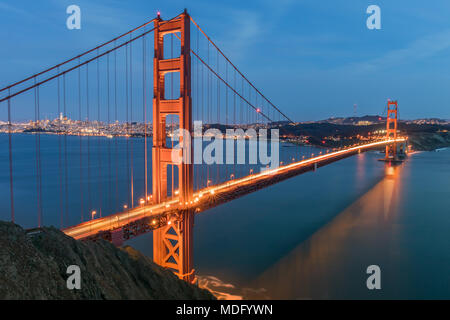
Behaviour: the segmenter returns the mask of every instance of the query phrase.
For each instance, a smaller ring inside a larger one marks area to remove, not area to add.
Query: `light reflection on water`
[[[386,167],[386,176],[369,191],[358,199],[326,225],[298,246],[274,265],[265,271],[253,282],[253,286],[263,287],[269,292],[271,298],[282,299],[341,298],[357,297],[362,298],[376,297],[378,293],[367,290],[365,283],[367,266],[374,264],[380,265],[383,273],[383,279],[388,276],[396,266],[390,263],[388,267],[384,262],[392,255],[403,255],[396,251],[395,239],[390,238],[386,231],[390,229],[398,209],[398,196],[401,186],[399,177],[402,167]],[[379,260],[370,258],[372,250],[377,251],[383,250],[385,256]],[[384,280],[382,284],[384,292],[391,290],[389,284],[384,285]],[[359,248],[355,246],[355,241],[359,242]],[[253,295],[247,298],[258,298]]]
[[[369,180],[372,175],[367,169],[367,165],[375,166],[384,171],[384,175],[375,183],[302,241],[261,269],[257,264],[253,265],[253,275],[250,271],[244,278],[234,277],[218,268],[216,274],[222,273],[224,281],[239,285],[234,288],[233,294],[248,299],[393,299],[450,299],[450,236],[448,232],[450,225],[449,203],[450,193],[450,149],[437,153],[416,153],[400,166],[383,168],[373,155],[359,156],[347,161],[356,165],[355,180],[351,176],[350,170],[345,172],[350,175],[346,187],[350,189],[353,181]],[[381,290],[367,290],[367,266],[375,264],[381,267]],[[308,208],[308,214],[317,214],[319,206],[313,207],[306,200],[302,205]],[[211,286],[216,290],[231,291],[223,286]],[[327,172],[338,176],[336,165]],[[324,200],[334,205],[329,195],[323,194]],[[269,252],[278,246],[274,245],[264,247]],[[239,260],[226,256],[235,264],[240,264]],[[288,234],[279,229],[279,235],[285,238]],[[303,219],[303,224],[312,224],[311,220]],[[334,191],[342,195],[346,193],[341,190]],[[324,182],[322,178],[317,176],[318,181]],[[303,178],[298,177],[297,183]]]

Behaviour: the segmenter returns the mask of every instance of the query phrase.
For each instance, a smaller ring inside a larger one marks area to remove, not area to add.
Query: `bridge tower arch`
[[[167,224],[163,227],[153,231],[153,252],[154,262],[173,271],[182,279],[190,282],[194,280],[192,255],[193,245],[193,237],[194,211],[187,209],[183,209],[184,204],[191,201],[193,193],[193,169],[191,161],[173,161],[172,154],[174,150],[166,145],[166,116],[171,115],[177,115],[179,119],[179,128],[192,133],[191,71],[190,48],[190,18],[186,10],[175,19],[164,21],[158,16],[154,23],[154,62],[153,131],[152,164],[152,193],[154,203],[163,203],[167,198],[167,169],[169,165],[178,166],[178,193],[180,202],[179,209],[173,220],[168,219]],[[176,34],[180,37],[181,45],[180,55],[178,58],[164,59],[164,36],[168,34]],[[165,75],[169,73],[180,73],[180,95],[178,99],[165,99]],[[191,140],[180,137],[179,159],[190,159],[192,152]]]

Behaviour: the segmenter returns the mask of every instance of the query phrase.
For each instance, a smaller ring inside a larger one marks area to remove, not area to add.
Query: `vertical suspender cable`
[[[219,129],[220,127],[220,82],[218,78],[217,79],[217,123]],[[218,159],[216,154],[216,184],[219,184],[220,182],[219,169]],[[219,54],[217,51],[217,74],[219,74]]]
[[[119,201],[118,180],[118,162],[119,158],[118,153],[118,141],[117,137],[115,137],[114,142],[115,148],[114,152],[115,156],[115,201],[115,210],[119,210]],[[117,126],[118,124],[118,116],[117,95],[117,50],[115,50],[114,53],[114,94],[115,120]],[[116,47],[116,43],[114,41],[114,47]]]
[[[99,169],[98,172],[98,183],[99,203],[98,208],[99,216],[102,217],[103,190],[102,189],[102,163],[101,156],[102,158],[101,145],[101,123],[100,100],[100,67],[99,63],[101,58],[98,58],[97,61],[97,156]],[[99,52],[97,48],[97,56]]]
[[[148,202],[148,167],[147,148],[147,89],[146,74],[147,70],[146,63],[146,39],[144,35],[143,40],[143,111],[144,133],[144,168],[145,190],[145,202]]]
[[[38,223],[38,227],[41,227],[42,225],[41,199],[40,192],[41,191],[40,184],[41,179],[40,178],[40,162],[39,164],[40,157],[39,152],[40,154],[40,139],[39,132],[40,128],[39,113],[39,93],[38,91],[39,87],[35,87],[34,91],[35,95],[35,130],[37,131],[35,137],[35,149],[36,171],[36,189],[37,203]],[[36,77],[33,78],[36,85],[36,81],[37,83]]]
[[[126,100],[126,135],[127,133],[126,142],[126,157],[127,179],[127,207],[128,207],[132,206],[130,196],[130,175],[129,154],[129,114],[128,110],[129,106],[129,98],[128,93],[129,95],[128,82],[128,46],[127,44],[125,48],[126,56],[125,62],[126,68],[125,72],[126,76],[125,82]]]
[[[202,64],[201,66],[202,72],[201,70],[202,77],[201,96],[201,119],[202,123],[201,130],[201,134],[203,137],[203,128],[205,119],[204,118],[204,67]],[[203,167],[204,169],[203,161],[203,157],[200,158],[202,159],[200,164],[201,170],[201,187],[205,186],[204,185],[203,182]],[[202,144],[201,147],[202,148],[203,148]]]
[[[80,175],[79,179],[80,183],[80,210],[81,222],[85,221],[84,220],[83,208],[84,204],[83,187],[83,177],[82,156],[82,136],[80,132],[79,134],[79,160],[80,172],[79,170]],[[78,88],[79,116],[80,126],[82,126],[82,116],[81,95],[81,68],[78,68]],[[78,62],[80,63],[80,59],[78,59],[79,61]]]
[[[107,57],[107,124],[108,134],[112,133],[111,132],[110,113],[110,54],[108,54]],[[112,180],[111,159],[111,139],[108,139],[108,172],[108,181],[109,179],[108,188],[108,198],[107,200],[109,204],[112,200]],[[110,206],[107,207],[110,208]]]
[[[68,167],[67,146],[67,133],[65,129],[64,131],[64,152],[65,174],[65,210],[66,224],[67,226],[69,222],[68,219]],[[63,78],[63,102],[64,114],[65,118],[67,116],[66,101],[66,76],[64,73]]]
[[[11,99],[8,99],[8,129],[9,151],[9,164],[10,186],[10,202],[11,216],[11,220],[14,224],[15,220],[15,212],[14,204],[13,183],[13,168],[12,147],[12,139],[11,135],[12,131],[11,112]],[[10,95],[10,89],[8,89],[8,95]]]
[[[171,164],[171,197],[174,197],[174,166],[175,165]],[[174,136],[173,137],[174,131],[174,127],[173,116],[170,116],[171,120],[171,129],[172,137],[171,142],[171,146],[172,150],[174,146],[173,140]],[[173,73],[170,74],[171,84],[171,99],[174,99],[174,84],[173,82],[174,78]],[[174,56],[173,49],[173,32],[171,35],[171,54],[170,56],[172,60]]]
[[[200,117],[200,107],[199,109],[200,103],[200,99],[199,95],[200,91],[199,84],[199,62],[197,59],[196,72],[196,80],[197,84],[196,89],[197,94],[196,97],[196,104],[197,118],[196,120],[198,121]],[[197,165],[197,189],[201,188],[200,187],[200,173],[199,171],[200,167],[201,166]],[[197,41],[196,45],[197,49],[197,53],[199,50],[199,31],[197,28]]]
[[[58,171],[59,193],[60,215],[60,228],[63,228],[64,224],[63,219],[63,189],[62,178],[63,180],[62,173],[62,153],[61,132],[62,134],[61,125],[61,119],[60,114],[61,116],[60,97],[60,77],[58,77],[57,82],[57,110],[58,110],[57,114],[59,118],[58,123]],[[59,73],[59,66],[57,69],[57,73]]]
[[[130,118],[131,124],[132,126],[133,120],[133,78],[132,69],[132,43],[131,41],[129,46],[130,50],[130,60],[129,58],[130,64]],[[130,151],[131,173],[131,182],[130,180],[131,186],[131,205],[133,208],[134,204],[134,182],[133,161],[133,140],[131,136],[130,139]],[[131,39],[131,33],[130,35],[130,41]]]
[[[88,131],[87,138],[87,159],[88,175],[87,179],[88,185],[88,214],[91,214],[92,205],[91,192],[91,179],[90,152],[90,134]],[[89,97],[89,71],[88,64],[86,64],[86,92],[87,114],[87,120],[86,120],[88,128],[91,129],[90,118]]]

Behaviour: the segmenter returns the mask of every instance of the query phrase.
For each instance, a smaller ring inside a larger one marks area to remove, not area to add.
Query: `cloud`
[[[28,17],[33,16],[28,12],[26,11],[13,6],[9,5],[5,3],[0,3],[0,10],[2,10],[10,12],[17,14],[23,15]]]
[[[219,48],[224,48],[225,54],[232,53],[234,59],[239,60],[246,56],[248,49],[258,41],[264,28],[264,24],[261,16],[257,12],[242,10],[230,10],[230,13],[227,15],[228,19],[228,24],[230,27],[224,35],[217,40]]]
[[[227,23],[230,27],[225,30],[227,30],[220,41],[221,46],[228,52],[233,53],[233,58],[239,60],[247,56],[248,50],[258,43],[267,41],[263,35],[273,32],[277,29],[278,20],[282,19],[287,10],[295,3],[293,0],[280,0],[276,2],[267,0],[260,3],[265,9],[237,9],[229,7],[222,9],[227,11]],[[267,16],[267,11],[271,12],[270,16]]]
[[[394,67],[401,65],[405,65],[428,59],[450,48],[450,29],[439,33],[423,37],[412,42],[410,44],[403,48],[393,50],[379,57],[367,61],[352,63],[339,68],[340,72],[342,69],[351,70],[358,73],[362,73],[371,72]]]

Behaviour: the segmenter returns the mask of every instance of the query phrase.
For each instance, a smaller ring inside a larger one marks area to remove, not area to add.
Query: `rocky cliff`
[[[409,137],[409,142],[412,146],[414,150],[423,151],[430,151],[441,148],[450,147],[450,132],[441,132],[439,133],[421,133],[411,134]]]
[[[77,241],[54,228],[44,228],[37,231],[28,233],[17,225],[6,222],[0,222],[0,299],[214,299],[210,292],[180,280],[171,272],[160,267],[139,252],[130,247],[118,248],[106,241],[92,242],[83,242]],[[66,272],[69,265],[79,265],[81,272],[81,289],[67,290],[66,280],[69,276]]]

